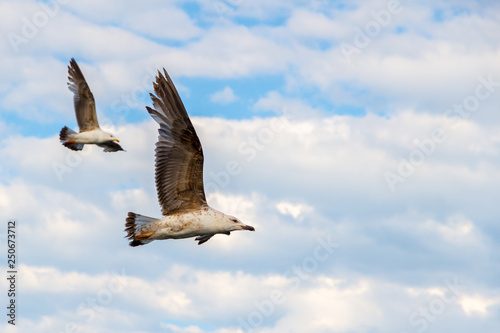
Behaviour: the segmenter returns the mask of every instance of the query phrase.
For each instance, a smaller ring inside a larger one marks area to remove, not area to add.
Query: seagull
[[[63,145],[72,150],[77,151],[82,150],[85,144],[95,144],[100,147],[104,148],[104,152],[124,151],[118,143],[120,141],[111,134],[104,131],[99,127],[96,112],[94,97],[76,61],[72,57],[68,68],[69,78],[68,86],[70,91],[74,92],[74,106],[79,129],[79,134],[64,125],[60,132],[60,140]]]
[[[168,73],[163,69],[164,75],[159,71],[153,86],[156,95],[150,94],[154,108],[146,107],[148,112],[159,125],[159,136],[156,145],[156,167],[155,176],[158,198],[163,217],[159,219],[129,212],[125,225],[126,238],[130,240],[129,245],[133,247],[147,244],[155,240],[168,239],[178,239],[194,237],[200,246],[216,234],[223,234],[230,235],[230,231],[245,230],[256,231],[253,227],[245,224],[236,218],[218,211],[208,206],[205,195],[203,181],[203,164],[204,160],[202,146],[178,93]]]

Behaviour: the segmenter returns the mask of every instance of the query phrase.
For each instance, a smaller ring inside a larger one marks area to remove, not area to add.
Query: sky
[[[500,3],[496,1],[446,1],[376,0],[356,1],[242,0],[144,1],[0,0],[0,230],[2,333],[58,332],[279,333],[285,332],[352,333],[497,333],[500,326],[500,206],[496,202],[500,196]],[[145,246],[130,248],[123,229],[128,211],[161,218],[154,181],[154,150],[159,128],[146,111],[156,71],[164,68],[170,73],[202,142],[205,157],[204,176],[208,204],[255,227],[256,232],[234,232],[229,236],[217,235],[201,246],[191,239],[155,241]],[[64,125],[77,130],[72,94],[67,88],[67,66],[72,56],[78,62],[95,97],[100,127],[116,135],[126,152],[106,153],[93,145],[74,153],[59,143],[59,132]],[[16,220],[16,325],[8,323],[7,222]]]

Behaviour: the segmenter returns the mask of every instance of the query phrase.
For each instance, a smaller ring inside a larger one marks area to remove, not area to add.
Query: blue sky
[[[0,1],[0,189],[1,247],[6,254],[5,235],[8,219],[18,220],[19,288],[17,326],[0,321],[1,332],[121,332],[224,333],[333,332],[337,333],[498,332],[500,319],[498,198],[500,185],[500,64],[500,7],[496,1],[286,1],[118,1]],[[160,218],[154,182],[154,150],[158,127],[146,111],[156,69],[166,68],[174,80],[203,145],[205,159],[204,180],[209,204],[255,227],[257,232],[215,236],[200,247],[193,240],[159,241],[135,249],[128,246],[123,229],[128,211]],[[126,152],[104,153],[97,147],[88,147],[74,153],[60,144],[57,136],[64,125],[77,129],[71,92],[67,88],[67,66],[72,56],[77,60],[95,97],[101,127],[118,137]],[[2,301],[6,305],[6,279],[1,279]]]

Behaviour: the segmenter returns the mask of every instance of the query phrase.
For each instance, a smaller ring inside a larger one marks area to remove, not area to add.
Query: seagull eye
[[[233,222],[237,223],[238,222],[237,219],[232,219]]]

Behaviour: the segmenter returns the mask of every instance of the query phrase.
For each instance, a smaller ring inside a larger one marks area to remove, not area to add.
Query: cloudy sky
[[[421,2],[408,0],[328,1],[243,0],[143,1],[0,1],[0,203],[2,267],[6,261],[7,221],[17,220],[18,269],[17,326],[8,325],[5,313],[0,324],[1,332],[79,332],[266,333],[297,332],[376,333],[469,332],[496,333],[500,324],[500,152],[500,4],[494,0]],[[254,226],[257,231],[218,235],[200,247],[192,239],[157,241],[143,247],[129,248],[123,230],[127,211],[161,217],[154,184],[154,149],[158,126],[145,111],[156,70],[165,67],[171,74],[203,144],[205,156],[205,186],[209,204]],[[97,147],[86,147],[80,152],[72,152],[59,144],[58,133],[64,125],[77,129],[71,92],[67,88],[67,66],[72,56],[77,60],[93,92],[102,128],[118,136],[126,152],[104,153]],[[6,312],[8,285],[4,275],[0,280],[2,307]]]

